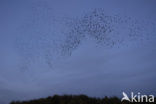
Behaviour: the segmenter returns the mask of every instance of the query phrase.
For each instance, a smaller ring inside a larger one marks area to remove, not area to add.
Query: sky
[[[123,91],[128,94],[132,92],[150,95],[151,94],[156,95],[155,89],[156,58],[156,17],[155,13],[156,7],[155,8],[156,2],[153,0],[120,0],[116,1],[110,0],[68,0],[64,1],[58,0],[16,0],[12,1],[6,0],[0,0],[0,93],[0,104],[7,104],[11,101],[16,100],[27,100],[50,96],[57,94],[85,94],[93,97],[116,96],[121,97]]]

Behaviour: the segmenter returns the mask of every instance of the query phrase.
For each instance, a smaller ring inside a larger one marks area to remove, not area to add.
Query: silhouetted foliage
[[[108,98],[108,97],[101,98],[97,98],[89,97],[85,95],[65,95],[61,96],[57,95],[53,95],[55,96],[50,97],[52,96],[45,98],[41,98],[37,100],[25,101],[19,102],[21,101],[12,102],[9,104],[149,104],[145,102],[143,103],[134,103],[126,101],[121,102],[121,100],[120,99],[116,97],[112,97]],[[151,104],[156,104],[155,102]]]

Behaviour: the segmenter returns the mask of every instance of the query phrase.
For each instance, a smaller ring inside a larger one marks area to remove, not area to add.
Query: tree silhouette
[[[139,103],[134,103],[126,101],[121,102],[121,100],[120,99],[116,97],[112,97],[108,98],[109,97],[99,98],[95,98],[89,97],[85,95],[65,95],[61,96],[57,95],[52,96],[54,97],[48,97],[43,99],[43,98],[36,100],[27,101],[19,102],[20,101],[14,102],[9,103],[12,104],[151,104],[149,103],[145,102]],[[152,104],[156,104],[156,102],[152,103]]]

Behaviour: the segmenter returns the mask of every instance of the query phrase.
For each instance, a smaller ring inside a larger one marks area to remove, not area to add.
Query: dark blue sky
[[[156,76],[156,45],[156,17],[155,13],[156,7],[155,8],[156,2],[147,0],[120,0],[116,1],[110,0],[68,0],[64,1],[58,0],[16,0],[12,1],[2,0],[0,2],[0,93],[0,103],[6,104],[10,101],[15,100],[24,100],[44,97],[55,94],[86,94],[90,96],[102,97],[105,96],[117,96],[121,97],[123,91],[129,93],[132,91],[137,93],[138,91],[142,94],[152,94],[156,95],[156,86],[155,82]]]

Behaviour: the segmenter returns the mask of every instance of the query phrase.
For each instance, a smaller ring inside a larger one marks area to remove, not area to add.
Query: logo
[[[141,95],[141,93],[133,94],[135,93],[131,92],[131,98],[129,98],[127,94],[125,92],[121,93],[123,94],[123,98],[120,100],[122,101],[126,100],[124,101],[135,102],[154,102],[154,95]]]
[[[120,100],[122,101],[126,100],[130,102],[130,100],[125,92],[123,92],[123,98]]]

